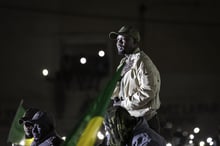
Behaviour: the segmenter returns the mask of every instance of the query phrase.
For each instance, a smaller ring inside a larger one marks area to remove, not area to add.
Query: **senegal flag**
[[[108,83],[105,89],[101,93],[95,100],[91,105],[90,107],[86,113],[76,126],[72,133],[68,136],[62,146],[94,146],[96,140],[96,136],[98,131],[102,125],[102,123],[104,119],[104,115],[109,104],[111,95],[115,88],[117,82],[120,78],[120,75],[122,68],[121,66],[113,76],[112,78]]]
[[[15,144],[19,144],[24,138],[25,134],[23,128],[23,126],[18,123],[20,122],[18,122],[21,117],[22,117],[25,112],[25,110],[22,105],[23,103],[23,99],[20,103],[20,104],[15,115],[12,123],[11,126],[8,137],[8,140],[7,141],[12,143]]]

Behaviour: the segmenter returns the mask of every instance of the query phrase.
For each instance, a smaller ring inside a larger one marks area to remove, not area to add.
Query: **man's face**
[[[131,54],[135,49],[136,48],[136,44],[133,38],[129,36],[123,35],[118,35],[117,38],[116,46],[117,46],[119,56],[120,55]]]
[[[28,122],[24,121],[23,125],[24,131],[26,136],[30,138],[33,137],[32,131],[33,127],[33,125]]]
[[[48,129],[46,127],[39,123],[35,123],[32,130],[33,136],[35,140],[39,140],[45,137],[48,132]]]

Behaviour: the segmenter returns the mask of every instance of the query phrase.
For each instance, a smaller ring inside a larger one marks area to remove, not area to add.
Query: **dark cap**
[[[113,40],[117,39],[117,36],[120,35],[125,35],[133,37],[135,40],[139,42],[140,40],[140,34],[138,30],[132,26],[122,26],[119,30],[118,32],[110,32],[109,34],[109,38]]]
[[[19,120],[19,124],[23,124],[24,121],[27,121],[32,119],[35,114],[40,110],[35,108],[30,108],[28,109],[27,109],[23,116],[23,118],[22,116]]]
[[[32,120],[31,118],[28,122],[32,124],[39,124],[39,123],[53,127],[54,125],[52,117],[48,116],[48,114],[47,113],[42,111],[38,111],[32,118]]]
[[[33,118],[29,120],[29,122],[34,123],[36,123],[42,119],[42,118],[47,117],[47,116],[46,112],[39,111],[32,117]]]

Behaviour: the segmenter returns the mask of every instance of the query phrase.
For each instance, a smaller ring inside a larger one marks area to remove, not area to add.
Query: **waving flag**
[[[111,95],[115,88],[117,82],[120,78],[120,74],[122,69],[122,67],[120,67],[109,82],[103,92],[97,97],[84,116],[79,122],[76,126],[72,133],[71,133],[69,137],[68,135],[63,145],[61,146],[94,146],[96,139],[96,137],[97,133],[101,126],[104,119],[104,115],[109,104]]]
[[[18,122],[21,117],[22,117],[25,112],[25,110],[23,106],[22,107],[23,101],[23,99],[20,103],[20,104],[15,115],[12,123],[11,126],[8,137],[8,140],[7,141],[12,143],[15,144],[19,144],[24,138],[25,134],[23,128],[23,126],[18,123],[20,122]]]

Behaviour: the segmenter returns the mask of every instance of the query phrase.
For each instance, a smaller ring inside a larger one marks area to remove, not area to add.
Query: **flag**
[[[108,83],[107,85],[101,93],[94,101],[91,105],[90,107],[81,120],[79,120],[79,122],[73,130],[72,132],[66,139],[62,146],[94,146],[96,140],[96,136],[98,132],[98,131],[102,125],[102,123],[104,119],[104,115],[111,99],[110,98],[115,88],[117,82],[120,78],[120,74],[122,69],[122,65],[115,73],[112,78]]]
[[[20,122],[18,122],[21,117],[22,117],[25,112],[25,110],[23,106],[22,107],[23,101],[23,99],[20,103],[20,104],[17,110],[12,123],[11,126],[8,137],[8,140],[7,141],[15,144],[19,144],[24,138],[25,134],[23,128],[23,126],[18,123]]]

